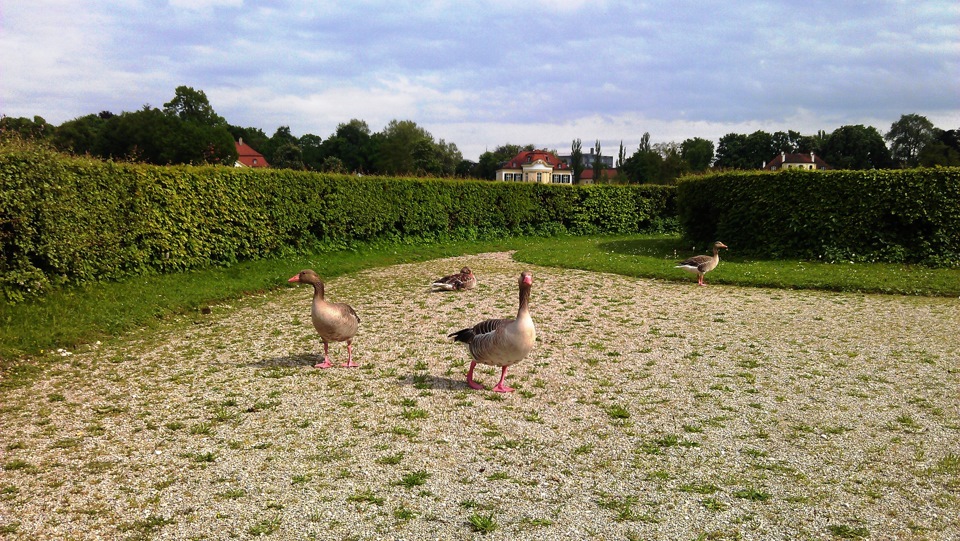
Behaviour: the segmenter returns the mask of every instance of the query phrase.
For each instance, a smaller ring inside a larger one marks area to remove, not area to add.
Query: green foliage
[[[686,237],[703,247],[719,238],[738,254],[759,257],[861,262],[916,263],[937,267],[955,266],[960,259],[960,168],[853,171],[786,171],[775,173],[733,172],[686,179],[677,186],[678,215]]]
[[[571,231],[577,233],[623,233],[662,228],[672,214],[673,190],[660,187],[593,186],[581,189],[555,185],[351,176],[287,170],[260,170],[207,166],[158,167],[66,157],[38,146],[0,148],[0,284],[7,299],[15,301],[68,284],[220,266],[291,252],[322,252],[362,243],[452,239],[469,240],[517,235],[550,235]]]

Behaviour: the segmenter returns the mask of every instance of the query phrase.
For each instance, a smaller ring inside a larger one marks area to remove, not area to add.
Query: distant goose
[[[431,284],[432,288],[439,290],[469,290],[476,286],[477,280],[475,275],[469,267],[465,266],[458,273],[442,277]]]
[[[472,360],[467,376],[467,385],[478,390],[485,388],[473,379],[474,370],[477,363],[502,367],[500,381],[492,390],[496,392],[506,393],[514,390],[504,384],[507,368],[523,360],[534,347],[536,336],[535,327],[529,311],[529,301],[533,278],[529,271],[523,271],[519,279],[519,308],[515,319],[488,319],[468,328],[462,329],[449,335],[456,341],[467,343]]]
[[[314,288],[314,294],[311,312],[312,322],[323,343],[324,351],[324,362],[316,364],[314,368],[329,368],[333,366],[328,352],[329,342],[346,342],[347,346],[348,358],[347,362],[342,364],[343,367],[355,367],[360,366],[352,361],[352,339],[357,333],[360,320],[354,309],[350,305],[343,303],[328,303],[324,297],[324,283],[314,270],[304,270],[287,281],[311,284]]]
[[[705,286],[704,279],[704,274],[716,268],[719,262],[719,248],[729,248],[720,241],[716,241],[713,245],[713,256],[701,255],[694,256],[683,261],[674,268],[682,268],[687,271],[698,275],[698,285]]]

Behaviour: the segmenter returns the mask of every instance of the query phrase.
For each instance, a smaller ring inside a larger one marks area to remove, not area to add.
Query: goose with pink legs
[[[511,392],[515,389],[505,386],[505,379],[508,368],[524,359],[534,347],[536,339],[536,330],[529,309],[529,302],[533,279],[532,272],[523,271],[518,281],[519,291],[519,306],[516,318],[487,319],[471,327],[465,328],[450,334],[455,341],[466,343],[472,360],[467,375],[467,385],[477,391],[485,388],[474,380],[473,375],[477,363],[502,367],[499,383],[491,390],[502,393]]]
[[[314,293],[311,311],[312,322],[323,343],[324,355],[323,362],[316,364],[315,368],[329,368],[333,366],[329,354],[329,342],[346,342],[348,358],[346,363],[340,365],[344,367],[355,367],[360,366],[352,361],[352,341],[358,330],[360,319],[353,308],[348,304],[326,302],[324,294],[324,283],[314,270],[304,270],[287,281],[313,285]]]
[[[675,268],[679,268],[698,275],[698,286],[705,286],[704,275],[708,272],[716,268],[719,263],[719,249],[724,248],[729,248],[723,243],[717,240],[713,245],[713,256],[703,255],[699,255],[691,257],[679,263]]]

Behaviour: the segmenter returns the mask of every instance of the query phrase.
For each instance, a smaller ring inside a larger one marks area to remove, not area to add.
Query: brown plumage
[[[716,268],[719,262],[719,248],[729,248],[720,241],[716,241],[713,245],[713,256],[703,255],[699,255],[691,257],[679,263],[675,268],[680,268],[698,275],[698,285],[702,286],[706,285],[704,282],[704,274]]]
[[[483,386],[473,380],[473,373],[477,363],[502,367],[500,382],[492,389],[496,392],[510,392],[514,390],[504,385],[505,376],[508,368],[524,359],[533,348],[536,340],[536,331],[529,309],[529,301],[533,278],[529,271],[523,271],[518,281],[519,291],[519,308],[515,319],[489,319],[472,326],[450,334],[453,339],[467,344],[472,360],[467,376],[467,385],[475,389],[483,389]]]
[[[354,309],[350,305],[343,303],[331,303],[326,301],[324,295],[324,283],[314,270],[304,270],[287,281],[311,284],[314,288],[314,294],[311,311],[312,322],[323,343],[324,351],[324,362],[316,364],[315,368],[328,368],[333,366],[329,356],[329,342],[346,342],[347,346],[348,360],[340,366],[353,367],[359,366],[352,361],[352,339],[357,333],[360,320]]]
[[[470,268],[465,266],[458,273],[442,277],[431,284],[432,288],[439,290],[468,290],[473,288],[477,283],[476,277]]]

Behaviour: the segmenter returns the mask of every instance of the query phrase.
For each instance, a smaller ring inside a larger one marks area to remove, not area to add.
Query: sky
[[[960,129],[960,1],[742,1],[466,0],[372,1],[220,0],[108,1],[36,0],[0,3],[0,114],[13,117],[41,116],[54,125],[98,111],[137,111],[145,105],[161,108],[182,84],[204,92],[215,111],[233,125],[262,129],[268,136],[287,125],[295,136],[312,133],[325,139],[353,118],[366,121],[372,132],[380,131],[392,120],[412,120],[439,140],[456,144],[466,159],[477,160],[481,153],[509,143],[569,152],[572,140],[580,138],[586,151],[598,140],[605,155],[616,155],[621,141],[631,155],[646,132],[654,144],[699,137],[716,141],[725,134],[795,130],[807,136],[856,123],[875,127],[883,135],[902,114],[921,114],[942,129]]]

